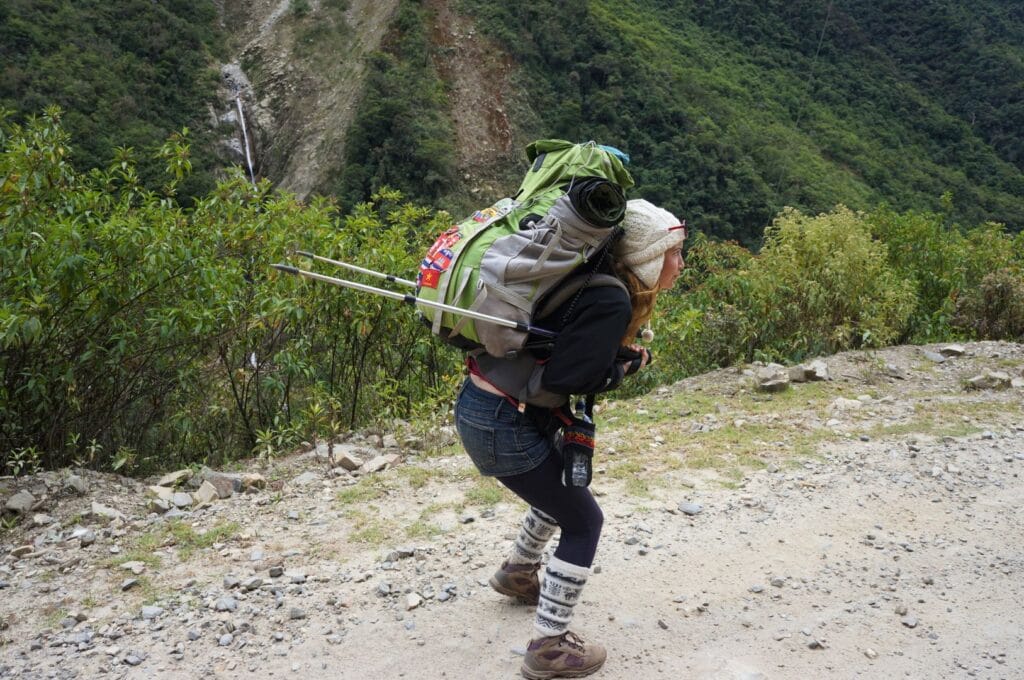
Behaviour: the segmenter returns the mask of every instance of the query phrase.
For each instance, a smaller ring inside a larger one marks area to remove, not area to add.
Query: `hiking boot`
[[[511,564],[506,560],[494,574],[489,581],[491,587],[496,591],[504,595],[516,598],[527,604],[536,605],[539,599],[540,584],[537,574],[540,564]]]
[[[520,671],[522,675],[530,680],[542,680],[561,677],[568,678],[585,676],[595,672],[603,666],[607,655],[605,648],[595,643],[586,643],[575,633],[568,631],[562,635],[531,640],[527,649]]]

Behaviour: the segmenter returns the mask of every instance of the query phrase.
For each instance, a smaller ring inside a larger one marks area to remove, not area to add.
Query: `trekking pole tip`
[[[295,250],[294,253],[299,256],[310,258],[314,258],[314,254],[307,251],[299,250]]]
[[[290,274],[296,275],[300,274],[298,268],[288,265],[277,263],[269,265],[273,268]]]

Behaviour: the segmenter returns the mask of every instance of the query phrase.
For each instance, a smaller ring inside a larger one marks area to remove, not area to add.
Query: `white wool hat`
[[[616,245],[615,256],[651,290],[657,286],[661,271],[665,252],[682,244],[686,236],[685,224],[671,213],[643,199],[628,200],[624,217],[621,224],[625,232]]]

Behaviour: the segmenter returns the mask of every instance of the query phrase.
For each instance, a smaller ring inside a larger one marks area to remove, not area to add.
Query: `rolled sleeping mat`
[[[620,223],[623,218],[626,207],[626,200],[624,192],[620,186],[604,178],[590,176],[575,179],[566,189],[568,197],[575,211],[585,220],[595,226],[603,228],[610,228]]]

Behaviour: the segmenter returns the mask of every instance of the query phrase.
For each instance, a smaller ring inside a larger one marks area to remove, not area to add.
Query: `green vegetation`
[[[71,464],[140,473],[198,463],[219,466],[254,453],[270,456],[304,441],[320,441],[352,426],[428,416],[449,406],[459,374],[459,355],[435,339],[408,308],[384,299],[275,273],[270,264],[289,260],[300,234],[303,248],[386,272],[412,271],[434,235],[448,226],[449,216],[403,202],[400,193],[384,189],[343,218],[331,201],[316,199],[306,206],[264,184],[254,187],[236,173],[184,208],[177,196],[191,169],[187,136],[174,134],[157,152],[167,178],[158,191],[142,185],[132,155],[121,151],[105,169],[79,174],[68,161],[70,141],[56,108],[22,126],[5,120],[0,132],[0,468],[16,474]],[[681,285],[658,300],[654,365],[623,391],[623,397],[718,366],[756,359],[792,360],[854,348],[957,338],[1021,339],[1024,280],[1024,234],[1011,235],[998,224],[959,228],[946,212],[857,212],[841,207],[813,217],[792,209],[781,212],[767,231],[761,252],[696,236]],[[341,505],[373,500],[388,492],[387,481],[363,481],[337,495]],[[503,489],[486,480],[466,494],[466,504],[489,505],[500,501]],[[710,412],[715,406],[712,396],[658,408]],[[431,472],[404,472],[412,489],[427,484]],[[829,388],[815,386],[805,399],[826,400]],[[752,448],[744,442],[733,442],[738,461]]]
[[[766,4],[745,0],[705,3],[654,0],[508,3],[491,0],[462,0],[462,7],[476,17],[478,26],[515,56],[542,128],[528,133],[576,140],[593,138],[628,150],[638,185],[633,193],[670,208],[709,234],[756,245],[766,224],[787,205],[812,215],[843,204],[859,210],[873,209],[882,200],[900,210],[938,210],[943,193],[953,192],[957,220],[973,224],[992,219],[1017,231],[1024,227],[1024,158],[1019,130],[1024,129],[1024,110],[1019,105],[1024,69],[1024,26],[1012,0],[985,0],[960,8],[942,0],[917,3],[798,2]]]
[[[458,357],[435,342],[408,309],[389,301],[274,274],[269,264],[287,260],[300,234],[302,247],[388,272],[413,269],[428,238],[448,222],[424,209],[401,203],[396,193],[383,193],[342,220],[327,200],[304,206],[263,184],[254,188],[237,174],[184,210],[175,195],[191,166],[183,135],[168,141],[159,152],[170,178],[158,193],[142,187],[131,156],[122,153],[104,170],[80,175],[67,163],[69,142],[56,110],[23,126],[5,124],[0,139],[0,346],[0,446],[5,453],[37,448],[47,468],[85,459],[92,466],[140,472],[202,461],[212,465],[247,454],[270,440],[283,449],[354,424],[385,420],[436,407]],[[124,457],[124,446],[138,453]]]
[[[93,0],[8,0],[0,5],[0,108],[28,114],[59,104],[65,111],[64,125],[77,141],[69,160],[79,170],[104,167],[118,147],[135,147],[144,159],[137,168],[143,184],[158,183],[163,167],[151,155],[173,131],[186,127],[196,130],[197,172],[182,182],[182,195],[193,196],[208,192],[213,186],[212,132],[206,122],[218,75],[210,65],[212,52],[218,51],[216,8],[211,0],[125,0],[115,3]]]
[[[497,482],[493,478],[487,477],[476,477],[473,485],[465,491],[464,498],[465,505],[470,506],[478,506],[489,507],[495,505],[503,500],[507,491]]]
[[[398,12],[382,50],[371,55],[368,61],[368,73],[357,115],[349,130],[345,146],[345,161],[341,177],[334,192],[345,205],[352,205],[366,200],[385,186],[397,188],[412,201],[433,202],[447,191],[455,175],[453,140],[454,130],[445,107],[447,102],[442,83],[430,59],[427,12],[418,1],[402,0]]]

